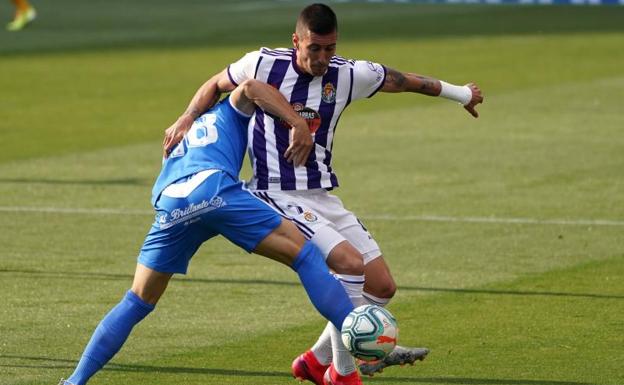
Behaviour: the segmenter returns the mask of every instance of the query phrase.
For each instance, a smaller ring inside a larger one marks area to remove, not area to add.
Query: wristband
[[[439,96],[442,97],[459,102],[463,105],[467,105],[472,99],[472,93],[471,89],[467,86],[459,86],[448,83],[440,80],[441,87],[441,91]]]

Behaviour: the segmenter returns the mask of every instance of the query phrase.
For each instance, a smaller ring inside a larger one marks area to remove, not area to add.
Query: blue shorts
[[[252,252],[262,240],[281,224],[282,218],[277,212],[243,188],[243,183],[222,171],[216,171],[187,193],[168,195],[162,194],[155,203],[156,218],[146,238],[138,258],[138,262],[156,271],[166,273],[186,273],[190,260],[203,242],[220,234],[248,252]],[[172,187],[182,187],[191,177],[176,182]]]

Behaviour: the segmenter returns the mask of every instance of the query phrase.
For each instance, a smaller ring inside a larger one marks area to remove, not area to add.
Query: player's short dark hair
[[[304,29],[308,29],[315,34],[326,35],[338,30],[336,13],[328,6],[320,3],[316,3],[308,6],[303,9],[300,14],[297,21],[296,30],[298,32],[303,32]]]

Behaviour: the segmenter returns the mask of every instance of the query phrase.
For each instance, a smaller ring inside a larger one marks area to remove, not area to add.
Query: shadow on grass
[[[390,383],[411,383],[434,384],[499,385],[595,385],[591,383],[570,381],[534,379],[503,379],[481,378],[441,377],[417,378],[409,377],[383,377],[377,376],[369,382]],[[173,373],[219,375],[224,376],[255,377],[271,377],[288,378],[292,377],[289,372],[273,371],[256,371],[210,368],[201,368],[166,366],[134,365],[109,363],[103,370],[112,371],[156,373]],[[0,363],[0,367],[42,369],[73,369],[76,363],[72,360],[62,359],[55,359],[44,357],[37,357],[6,355],[0,355],[0,362],[7,360],[23,360],[43,363],[30,365],[10,364]]]
[[[369,381],[373,383],[411,383],[434,384],[445,384],[480,385],[594,385],[596,384],[583,382],[551,380],[531,379],[503,379],[481,378],[444,377],[417,378],[395,377],[391,378],[375,377],[376,379]]]
[[[203,374],[229,376],[256,377],[291,377],[290,373],[285,372],[267,371],[253,371],[229,369],[209,368],[178,367],[174,366],[160,366],[138,365],[109,363],[103,370],[107,371],[168,373]],[[0,367],[40,369],[74,369],[78,361],[63,359],[56,359],[45,357],[15,356],[10,355],[0,355],[0,363]],[[3,360],[23,360],[37,362],[42,362],[35,364],[9,364],[1,363]]]
[[[409,286],[398,286],[398,290],[406,291],[439,292],[444,293],[467,294],[498,295],[529,296],[564,297],[575,298],[612,299],[624,299],[624,295],[601,294],[595,293],[574,293],[539,291],[511,290],[479,289],[461,288],[444,288]],[[65,279],[70,278],[74,280],[79,279],[120,280],[131,282],[133,278],[132,274],[91,273],[87,272],[63,272],[9,269],[0,269],[0,274],[19,274],[23,276],[37,278],[43,277]],[[180,282],[194,284],[220,284],[253,285],[296,286],[300,286],[299,282],[267,280],[257,279],[234,279],[194,278],[174,277],[175,282]]]
[[[153,182],[136,178],[113,179],[105,180],[74,180],[52,179],[43,179],[21,178],[1,178],[0,183],[32,184],[64,185],[92,185],[96,186],[103,185],[119,185],[142,186],[150,185]]]

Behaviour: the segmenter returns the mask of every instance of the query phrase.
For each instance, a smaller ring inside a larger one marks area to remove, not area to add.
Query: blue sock
[[[67,381],[75,385],[83,385],[113,357],[120,349],[129,335],[133,327],[149,314],[153,310],[155,306],[147,303],[142,300],[135,294],[131,291],[128,291],[125,296],[102,320],[94,332],[74,372]]]
[[[331,275],[320,250],[309,241],[306,241],[303,247],[293,262],[292,267],[297,273],[311,301],[317,310],[327,319],[334,324],[339,331],[341,329],[342,324],[348,313],[352,311],[354,307],[352,303],[340,282]]]

